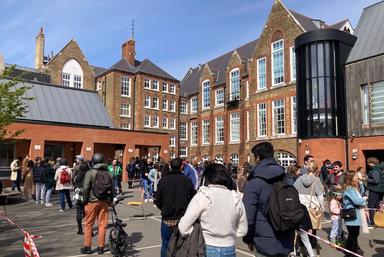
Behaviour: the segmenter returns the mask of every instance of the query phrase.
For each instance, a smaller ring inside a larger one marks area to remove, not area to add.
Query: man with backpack
[[[91,254],[92,231],[96,218],[98,222],[98,254],[103,254],[104,252],[105,237],[106,233],[106,228],[108,221],[108,209],[111,204],[113,204],[113,199],[115,195],[112,174],[109,173],[107,165],[104,161],[104,155],[100,153],[95,153],[92,158],[93,165],[93,169],[87,172],[84,179],[83,190],[83,197],[85,216],[84,245],[84,247],[80,249],[82,254]]]
[[[257,257],[268,256],[287,256],[293,249],[295,230],[302,221],[304,214],[300,205],[297,191],[283,181],[285,174],[284,168],[279,165],[273,158],[274,154],[274,150],[272,144],[268,142],[261,142],[252,148],[256,163],[250,175],[244,190],[243,200],[246,212],[248,223],[248,233],[243,239],[244,243],[248,244],[250,251],[254,251],[255,247]],[[283,216],[289,217],[288,221],[294,221],[292,224],[284,222],[284,219],[274,219]]]
[[[68,167],[68,163],[66,159],[62,158],[59,162],[60,166],[59,167],[56,171],[54,179],[56,182],[56,190],[59,191],[61,208],[58,212],[63,213],[65,209],[65,197],[67,200],[67,202],[70,210],[73,206],[70,196],[70,191],[72,188],[72,170]]]

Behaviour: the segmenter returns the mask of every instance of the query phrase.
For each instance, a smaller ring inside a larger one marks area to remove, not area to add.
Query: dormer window
[[[83,88],[83,71],[79,63],[74,59],[71,59],[65,63],[62,70],[62,85],[68,87],[79,88]]]

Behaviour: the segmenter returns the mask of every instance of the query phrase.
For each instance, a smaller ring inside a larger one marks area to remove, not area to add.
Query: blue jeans
[[[176,226],[171,228],[162,221],[161,224],[161,237],[162,241],[161,250],[161,257],[166,257],[167,255],[167,249],[172,232],[174,229],[174,228],[178,229],[177,228]]]
[[[342,232],[342,219],[340,218],[336,220],[333,220],[332,223],[332,229],[330,233],[330,237],[331,241],[334,240],[340,240],[340,239]]]
[[[234,246],[226,247],[218,247],[206,245],[205,249],[206,255],[206,257],[236,257],[236,253],[235,248]]]
[[[64,210],[65,208],[65,198],[66,198],[68,205],[71,210],[72,206],[73,208],[72,203],[70,196],[70,190],[68,189],[64,189],[59,191],[60,199],[61,209]]]
[[[149,180],[143,179],[142,181],[142,185],[144,192],[144,199],[149,199],[150,191],[149,193],[150,182]]]

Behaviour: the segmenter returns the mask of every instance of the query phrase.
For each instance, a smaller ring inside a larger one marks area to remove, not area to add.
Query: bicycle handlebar
[[[120,196],[118,197],[114,197],[113,202],[115,204],[117,204],[121,201],[129,197],[127,196]]]

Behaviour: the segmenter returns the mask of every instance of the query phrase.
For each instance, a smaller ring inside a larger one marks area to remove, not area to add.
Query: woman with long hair
[[[247,232],[248,227],[247,220],[243,203],[238,193],[229,189],[232,187],[232,180],[225,165],[214,163],[207,166],[203,175],[203,184],[198,191],[189,204],[185,214],[181,219],[178,226],[180,232],[183,236],[188,235],[193,232],[193,224],[199,219],[206,245],[205,253],[207,257],[221,256],[236,257],[235,246],[236,237],[243,237]]]
[[[359,181],[357,173],[352,170],[345,173],[345,182],[343,186],[343,211],[347,212],[348,211],[353,212],[356,214],[351,216],[355,218],[344,219],[348,232],[348,237],[346,243],[345,248],[355,253],[358,251],[358,238],[363,218],[359,209],[367,205],[366,197],[362,197],[359,191]],[[352,254],[346,253],[346,256],[353,256]]]

